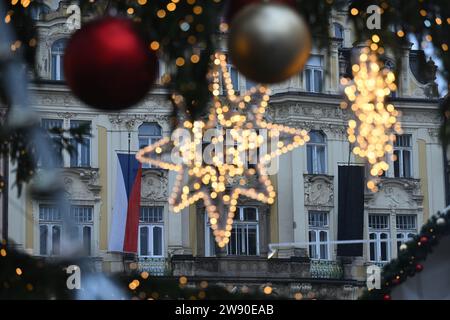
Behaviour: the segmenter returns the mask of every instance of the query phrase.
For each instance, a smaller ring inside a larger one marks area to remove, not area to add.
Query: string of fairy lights
[[[265,122],[264,117],[269,100],[269,90],[263,85],[252,88],[241,96],[236,94],[228,68],[226,54],[216,53],[212,58],[211,84],[210,89],[213,97],[212,106],[206,122],[200,120],[183,122],[182,128],[188,130],[192,139],[186,142],[164,138],[154,144],[143,148],[137,153],[136,158],[140,161],[178,172],[169,200],[171,211],[177,213],[201,199],[204,203],[214,237],[220,248],[228,244],[239,197],[243,196],[268,204],[273,204],[276,194],[265,167],[271,160],[304,144],[309,140],[308,131]],[[276,144],[271,152],[261,155],[256,167],[248,167],[245,154],[260,148],[265,144],[276,139]],[[203,160],[204,153],[202,147],[205,134],[208,129],[216,130],[217,134],[210,142],[215,146],[220,145],[211,156],[211,164],[206,164]],[[161,160],[164,147],[173,154],[173,149],[181,163],[172,163]],[[222,148],[225,131],[230,132],[232,143]],[[173,98],[178,108],[183,109],[183,98],[175,94]],[[221,87],[225,88],[226,94],[225,99],[221,97]],[[238,184],[230,184],[229,180],[237,177]],[[262,128],[268,130],[267,139],[261,132]],[[257,179],[257,186],[251,183]],[[188,183],[184,182],[187,174]]]
[[[395,77],[394,73],[385,67],[378,57],[379,52],[384,50],[378,44],[380,40],[379,35],[373,35],[368,47],[362,48],[359,55],[359,62],[352,65],[353,80],[350,84],[345,78],[341,82],[346,86],[344,91],[356,118],[348,121],[348,141],[354,145],[352,152],[362,158],[366,158],[370,166],[370,177],[367,183],[368,189],[375,192],[378,190],[376,179],[389,169],[387,158],[389,153],[392,161],[396,160],[393,154],[393,144],[396,138],[395,133],[402,134],[401,124],[398,120],[399,113],[392,104],[386,102],[386,97],[396,90]],[[345,101],[341,106],[345,108],[349,105]]]

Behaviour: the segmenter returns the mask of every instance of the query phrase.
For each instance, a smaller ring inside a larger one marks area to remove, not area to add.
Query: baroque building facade
[[[89,122],[92,136],[85,138],[85,143],[77,145],[77,155],[64,154],[59,168],[76,222],[72,238],[92,260],[96,270],[106,272],[120,271],[129,267],[127,262],[156,276],[186,276],[193,281],[208,279],[227,285],[234,290],[245,290],[271,284],[276,294],[292,297],[299,293],[308,298],[336,298],[355,299],[366,280],[366,266],[373,264],[383,264],[397,255],[398,245],[417,233],[422,223],[445,205],[443,152],[438,139],[440,120],[433,76],[424,77],[416,66],[422,53],[406,47],[399,70],[398,91],[391,101],[400,112],[404,133],[398,137],[394,146],[397,159],[381,179],[379,192],[364,191],[364,239],[375,240],[371,244],[365,243],[362,257],[345,258],[338,256],[336,243],[338,226],[338,165],[347,163],[364,165],[364,161],[352,155],[346,132],[348,120],[352,118],[351,111],[338,107],[343,98],[340,78],[348,73],[352,33],[343,12],[336,12],[331,24],[333,37],[330,52],[314,48],[303,72],[283,83],[273,86],[268,115],[270,121],[309,130],[311,139],[306,145],[280,157],[278,173],[270,177],[278,194],[275,203],[271,206],[241,198],[231,240],[225,250],[217,250],[201,202],[176,215],[168,210],[168,197],[175,178],[172,172],[152,167],[143,167],[138,255],[125,256],[108,252],[108,242],[115,196],[118,151],[136,153],[139,148],[171,134],[170,119],[172,105],[167,99],[167,91],[159,82],[139,105],[119,113],[101,113],[84,105],[73,96],[65,84],[62,64],[65,44],[72,31],[67,28],[67,2],[56,3],[53,8],[44,5],[35,11],[39,34],[37,61],[39,78],[30,84],[31,103],[40,117],[42,126],[68,128]],[[8,235],[16,245],[32,255],[46,257],[60,256],[67,245],[61,240],[66,232],[55,205],[45,199],[35,199],[25,192],[19,199],[10,173],[8,209]],[[234,85],[242,92],[253,85],[229,65]],[[268,259],[276,246],[278,252]]]

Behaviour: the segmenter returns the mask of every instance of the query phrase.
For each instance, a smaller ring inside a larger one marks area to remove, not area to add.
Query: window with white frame
[[[59,210],[56,206],[52,205],[39,205],[39,254],[45,256],[60,255],[61,251],[61,242],[62,222],[61,215]]]
[[[232,227],[230,240],[226,248],[227,255],[254,256],[259,255],[259,213],[257,208],[253,207],[238,207],[236,213]],[[206,245],[205,252],[207,256],[214,256],[217,249],[215,240],[206,214],[206,219],[205,228],[206,242],[205,240]]]
[[[51,49],[51,60],[52,80],[57,80],[59,81],[64,80],[64,68],[63,64],[64,52],[66,47],[67,41],[67,39],[59,39],[52,44]]]
[[[71,216],[73,224],[70,227],[70,239],[72,243],[76,243],[82,249],[83,255],[88,256],[92,255],[93,223],[93,206],[84,206],[78,205],[71,207]]]
[[[417,233],[417,216],[409,214],[403,215],[405,214],[400,214],[396,216],[396,229],[397,245],[397,249],[399,249],[400,245],[412,239]]]
[[[407,134],[405,135],[396,135],[396,139],[394,143],[394,177],[407,178],[412,177],[412,136]]]
[[[374,241],[369,243],[369,260],[373,262],[387,262],[390,258],[390,245],[389,241],[390,237],[389,215],[377,214],[371,214],[368,216],[369,222],[369,239]]]
[[[307,144],[307,169],[309,174],[326,174],[326,138],[322,131],[310,131],[309,133],[310,139]]]
[[[309,237],[309,255],[311,259],[326,260],[330,259],[329,250],[329,232],[328,213],[321,211],[308,211]]]
[[[71,154],[70,163],[71,167],[91,167],[91,139],[89,135],[83,136],[83,137],[81,142],[76,142],[75,139],[71,139],[72,144],[75,148],[74,152]],[[70,121],[70,128],[78,128],[83,125],[84,126],[91,126],[91,122],[82,120],[74,120]]]
[[[307,62],[304,69],[304,75],[305,87],[306,91],[320,93],[323,89],[323,57],[316,55],[312,55]]]
[[[39,207],[39,254],[45,256],[61,255],[61,248],[62,238],[64,230],[62,220],[61,213],[58,207],[52,204],[41,204]],[[92,254],[93,238],[93,207],[91,206],[74,205],[70,207],[70,216],[72,220],[68,225],[69,231],[69,237],[72,245],[76,245],[80,248],[82,248],[83,255],[88,256]]]
[[[141,149],[154,143],[160,140],[162,136],[162,131],[160,125],[156,123],[144,123],[139,127],[138,131],[139,149]],[[144,168],[151,168],[151,164],[145,163],[141,166]]]
[[[60,143],[59,142],[59,138],[56,134],[49,132],[49,133],[51,140],[52,138],[55,157],[55,165],[58,166],[63,166],[62,147]],[[63,120],[59,119],[41,119],[41,127],[46,130],[62,129],[63,127]]]
[[[139,256],[144,257],[164,257],[164,244],[163,246],[164,239],[163,206],[143,206],[140,211],[139,224],[139,249],[138,247]]]

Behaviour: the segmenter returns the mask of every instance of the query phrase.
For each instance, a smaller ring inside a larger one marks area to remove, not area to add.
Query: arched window
[[[35,1],[31,2],[29,9],[30,11],[30,15],[33,20],[39,20],[42,13],[43,14],[48,14],[51,10],[49,6],[45,4],[38,0],[39,1]]]
[[[67,43],[67,39],[61,39],[54,42],[51,48],[51,52],[52,62],[51,66],[52,72],[52,80],[57,80],[59,81],[64,80],[63,62],[64,52]]]
[[[160,126],[156,123],[144,123],[139,127],[138,131],[139,147],[140,149],[156,142],[161,139],[162,135],[162,131]],[[150,168],[150,164],[143,164],[143,168]]]
[[[318,55],[311,55],[306,64],[304,70],[304,75],[305,87],[306,91],[319,93],[322,92],[323,86],[323,57]]]
[[[326,174],[326,138],[322,131],[311,131],[309,134],[311,140],[307,144],[307,169],[309,174]]]

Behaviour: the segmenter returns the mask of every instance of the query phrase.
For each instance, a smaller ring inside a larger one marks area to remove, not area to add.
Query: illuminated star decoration
[[[377,53],[383,53],[384,49],[377,44],[380,40],[379,36],[373,34],[370,46],[363,48],[359,56],[359,63],[352,66],[353,76],[354,76],[353,83],[349,84],[345,89],[345,93],[351,104],[351,109],[355,114],[356,120],[349,120],[347,132],[349,143],[358,143],[353,149],[353,153],[367,159],[371,167],[370,172],[371,177],[367,183],[367,188],[374,192],[378,191],[377,182],[377,178],[387,171],[389,166],[386,160],[387,153],[390,153],[393,161],[397,159],[392,155],[395,138],[395,133],[402,133],[401,124],[397,120],[399,113],[392,104],[385,103],[385,99],[391,92],[396,90],[395,79],[394,73],[385,68],[383,63],[378,59]],[[341,79],[342,84],[347,84],[347,79]],[[341,107],[346,108],[348,103],[344,102]]]
[[[266,166],[273,159],[305,143],[310,139],[306,131],[265,122],[263,119],[269,99],[268,90],[263,86],[254,87],[242,97],[236,96],[227,67],[226,56],[218,53],[213,58],[212,82],[210,87],[214,100],[207,122],[201,121],[184,121],[182,127],[174,131],[171,139],[166,137],[155,143],[140,150],[136,156],[139,161],[149,163],[178,173],[169,200],[170,210],[176,213],[202,199],[204,203],[215,239],[220,247],[224,247],[229,241],[238,201],[240,195],[272,205],[276,194],[270,180],[267,175]],[[221,75],[227,93],[225,103],[220,99]],[[183,97],[174,94],[173,99],[179,109],[183,108]],[[248,161],[258,157],[259,152],[259,160],[254,167],[248,167]],[[272,151],[266,154],[266,143],[272,141]],[[204,149],[204,142],[209,142]],[[253,99],[259,102],[252,104]],[[187,173],[188,181],[184,182]],[[266,137],[262,132],[265,128]],[[167,159],[170,152],[171,160]]]

